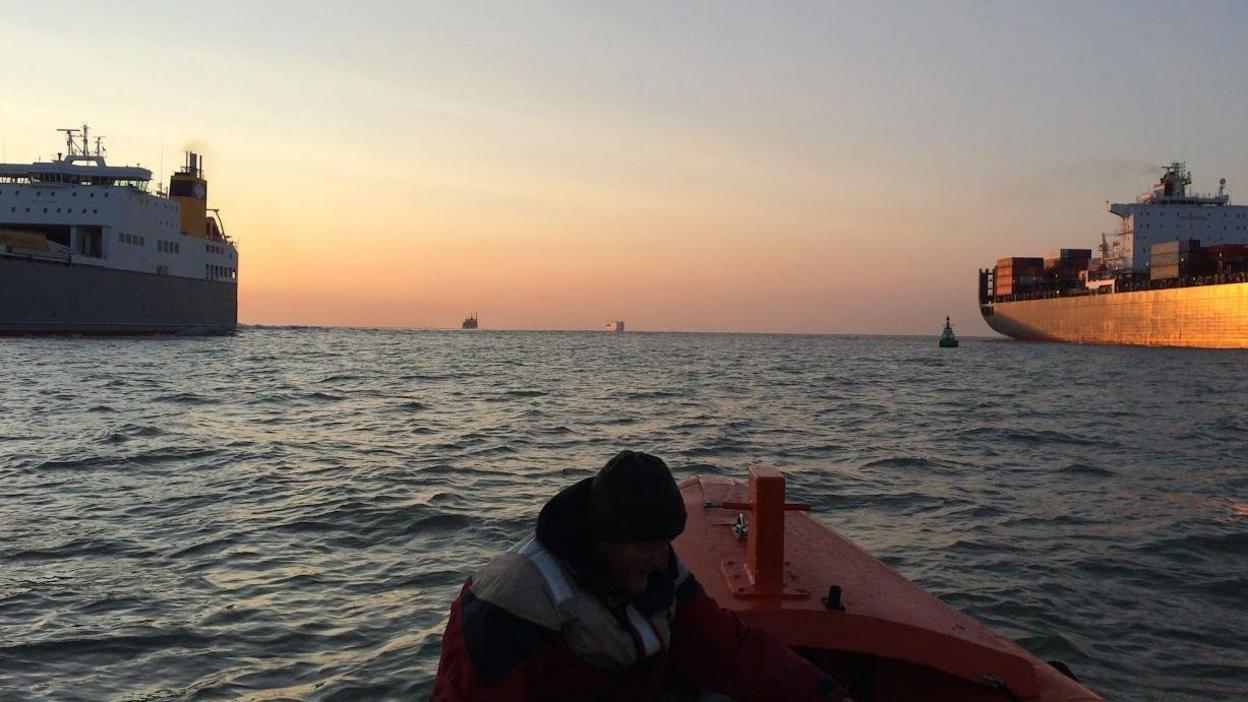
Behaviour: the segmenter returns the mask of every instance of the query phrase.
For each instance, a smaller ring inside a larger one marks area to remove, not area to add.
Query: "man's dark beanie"
[[[612,542],[641,542],[671,540],[684,531],[686,520],[686,512],[682,496],[668,467],[661,459],[649,454],[625,450],[611,458],[592,480],[590,491],[590,511],[591,535],[596,540]]]

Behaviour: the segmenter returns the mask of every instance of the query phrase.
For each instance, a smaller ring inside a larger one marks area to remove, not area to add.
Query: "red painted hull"
[[[964,702],[1026,700],[1030,702],[1071,702],[1103,699],[1009,640],[938,600],[804,511],[780,511],[782,583],[769,585],[744,565],[765,557],[766,544],[752,546],[735,535],[732,524],[740,513],[746,513],[752,540],[766,519],[741,503],[762,501],[745,484],[727,478],[702,476],[683,481],[681,489],[689,516],[686,531],[674,542],[675,549],[709,593],[723,606],[788,643],[845,684],[857,702],[898,700]],[[823,599],[832,585],[841,587],[843,610],[827,607]],[[726,502],[737,503],[730,508],[706,506]]]

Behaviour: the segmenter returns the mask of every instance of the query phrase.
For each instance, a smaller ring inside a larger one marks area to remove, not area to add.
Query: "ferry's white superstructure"
[[[188,153],[185,166],[171,177],[168,192],[149,192],[152,171],[137,166],[108,166],[98,140],[92,150],[87,126],[66,131],[66,151],[53,161],[24,164],[0,164],[0,333],[151,333],[232,331],[237,325],[238,252],[213,212],[207,209],[207,187],[200,155]]]

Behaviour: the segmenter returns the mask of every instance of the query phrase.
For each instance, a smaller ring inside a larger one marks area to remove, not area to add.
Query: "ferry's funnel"
[[[202,163],[202,156],[193,152],[187,152],[186,165],[170,178],[170,198],[179,204],[181,212],[181,230],[184,235],[200,238],[210,238],[206,213],[206,201],[207,181],[203,178]]]

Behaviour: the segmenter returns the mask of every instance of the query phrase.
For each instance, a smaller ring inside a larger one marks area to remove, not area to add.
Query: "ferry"
[[[236,331],[239,258],[236,243],[225,233],[218,210],[208,208],[202,156],[188,151],[184,166],[171,176],[167,191],[151,192],[152,171],[141,167],[108,165],[100,137],[92,144],[88,125],[60,131],[66,135],[65,149],[54,160],[0,164],[0,335],[80,334],[85,335],[179,334],[218,334]]]

